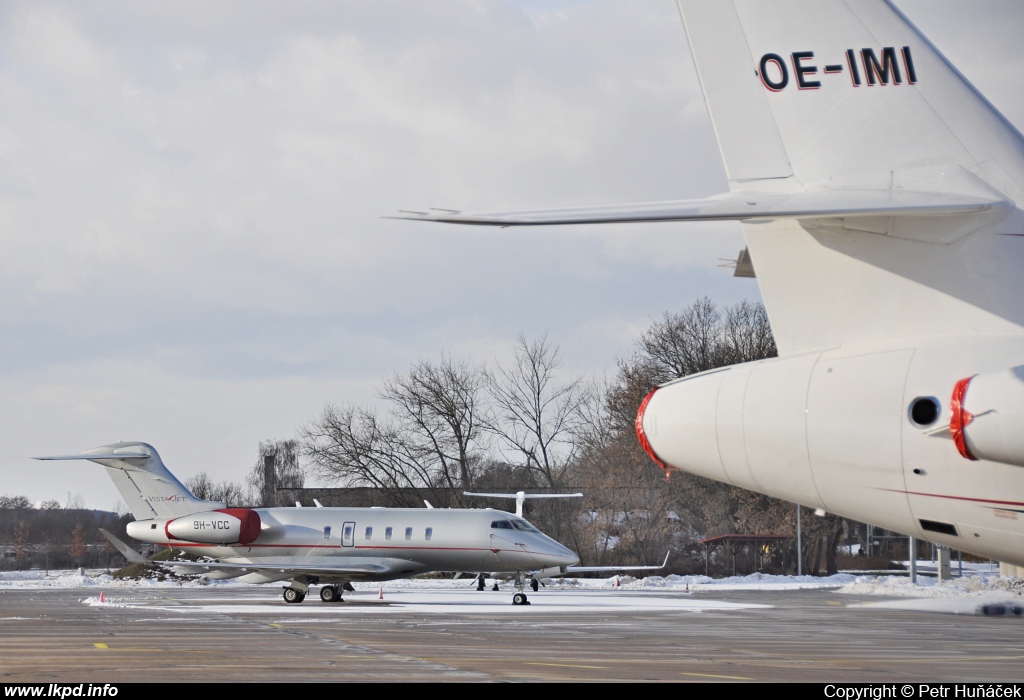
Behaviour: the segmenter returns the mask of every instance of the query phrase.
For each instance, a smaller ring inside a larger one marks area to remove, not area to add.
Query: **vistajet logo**
[[[168,496],[157,496],[143,497],[149,502],[183,502],[187,500],[184,496],[178,495],[172,495]]]
[[[878,52],[871,48],[847,49],[843,60],[837,63],[820,63],[813,51],[797,51],[788,54],[788,58],[776,53],[766,53],[760,59],[757,73],[764,87],[772,92],[780,92],[793,84],[800,90],[816,90],[822,87],[822,76],[847,74],[853,87],[869,86],[912,85],[917,82],[917,75],[909,45],[898,49],[894,47],[884,47]]]

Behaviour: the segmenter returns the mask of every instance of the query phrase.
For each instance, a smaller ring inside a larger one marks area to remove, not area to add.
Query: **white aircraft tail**
[[[968,196],[1000,203],[984,210],[936,217],[896,206],[873,216],[820,215],[816,217],[745,220],[744,231],[781,355],[847,344],[967,333],[1020,334],[1024,325],[1024,296],[1018,271],[1024,259],[1021,216],[1013,203],[1024,201],[1024,139],[893,6],[881,0],[736,0],[732,2],[678,1],[733,193],[787,194],[828,193],[847,201],[886,193],[893,201],[911,192],[946,198]]]
[[[76,455],[38,457],[39,460],[89,460],[104,466],[128,507],[137,520],[178,517],[198,512],[227,507],[225,503],[206,501],[197,498],[170,473],[153,447],[143,442],[121,442],[95,448]]]
[[[739,220],[741,224],[781,356],[837,347],[912,347],[929,338],[965,335],[1022,335],[1024,323],[1024,216],[1016,204],[1024,201],[1024,139],[892,5],[883,0],[678,0],[732,191],[706,199],[518,212],[405,211],[400,218],[475,225],[522,226],[665,221]]]

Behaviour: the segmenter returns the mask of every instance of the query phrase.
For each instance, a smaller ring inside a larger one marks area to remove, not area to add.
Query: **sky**
[[[204,470],[215,480],[241,480],[256,460],[259,440],[291,438],[328,403],[373,405],[380,379],[443,353],[491,364],[508,356],[517,335],[547,336],[561,347],[566,374],[609,375],[650,322],[705,295],[722,304],[759,299],[756,283],[717,266],[743,248],[742,233],[734,223],[656,224],[494,230],[390,220],[401,208],[520,209],[693,198],[725,191],[725,174],[673,0],[410,0],[270,2],[110,2],[5,2],[0,9],[0,493],[66,502],[69,493],[95,508],[113,509],[118,493],[96,464],[33,462],[30,456],[71,453],[120,440],[149,441],[180,479]],[[1024,5],[1013,1],[897,0],[897,5],[1019,129],[1024,123]]]

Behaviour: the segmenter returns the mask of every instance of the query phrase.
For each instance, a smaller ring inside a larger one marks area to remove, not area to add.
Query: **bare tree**
[[[395,375],[384,382],[380,397],[389,401],[393,408],[393,414],[406,429],[407,438],[418,444],[418,452],[436,462],[436,477],[446,487],[472,488],[474,453],[478,423],[479,396],[484,374],[480,369],[464,361],[456,361],[446,355],[438,364],[423,361],[416,363],[407,375]]]
[[[615,563],[648,564],[660,562],[666,550],[679,540],[681,523],[672,510],[675,484],[666,481],[661,471],[637,448],[635,439],[628,430],[619,430],[619,415],[606,409],[612,401],[607,393],[610,387],[603,387],[604,391],[596,393],[584,414],[584,430],[579,432],[581,449],[571,469],[573,481],[585,494],[577,537],[578,553],[587,565],[599,565]]]
[[[214,485],[208,474],[204,470],[185,480],[184,485],[196,498],[203,500],[213,500],[211,497]]]
[[[498,438],[503,453],[510,463],[533,470],[547,486],[556,487],[561,484],[563,474],[578,452],[578,432],[583,428],[583,412],[591,395],[591,388],[579,376],[559,384],[556,377],[561,365],[560,349],[545,337],[530,342],[520,334],[511,366],[499,366],[487,375],[488,390],[494,405],[486,428]]]
[[[226,503],[229,507],[240,506],[248,500],[245,487],[240,483],[227,480],[219,483],[214,483],[206,472],[202,471],[185,481],[184,484],[189,491],[199,499]]]
[[[777,349],[764,305],[743,300],[727,310],[723,331],[722,343],[723,347],[722,358],[725,364],[734,364],[773,357],[777,356]]]
[[[301,434],[304,454],[308,457],[311,471],[324,479],[350,486],[371,486],[381,489],[390,504],[398,506],[420,506],[425,497],[437,505],[464,506],[460,490],[471,489],[482,455],[479,420],[481,393],[484,377],[481,368],[446,356],[438,363],[420,361],[406,375],[396,375],[386,379],[379,393],[388,409],[385,416],[363,408],[326,406],[319,419],[303,427]]]
[[[709,298],[703,297],[679,313],[665,313],[661,322],[656,323],[641,336],[638,344],[658,374],[666,378],[679,377],[708,370],[723,364],[721,337],[722,333],[721,312]]]
[[[8,496],[0,496],[0,509],[7,510],[28,509],[32,507],[31,501],[26,497],[22,495],[12,496]]]
[[[656,323],[642,335],[638,343],[640,355],[650,366],[649,372],[661,382],[727,365],[774,357],[778,353],[763,304],[742,301],[723,312],[708,297],[703,297],[678,313],[665,313],[662,320]]]

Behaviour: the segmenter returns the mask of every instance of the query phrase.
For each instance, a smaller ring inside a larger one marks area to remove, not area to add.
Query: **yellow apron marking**
[[[109,648],[107,644],[103,643],[94,643],[94,647],[98,649],[107,649]]]
[[[556,667],[581,668],[586,669],[605,669],[608,667],[598,666],[579,665],[569,664],[547,663],[537,662],[525,662],[526,665],[532,665]]]
[[[703,677],[726,679],[735,680],[754,680],[746,677],[729,676],[727,675],[707,674],[691,672],[681,672],[682,675],[696,676]]]

